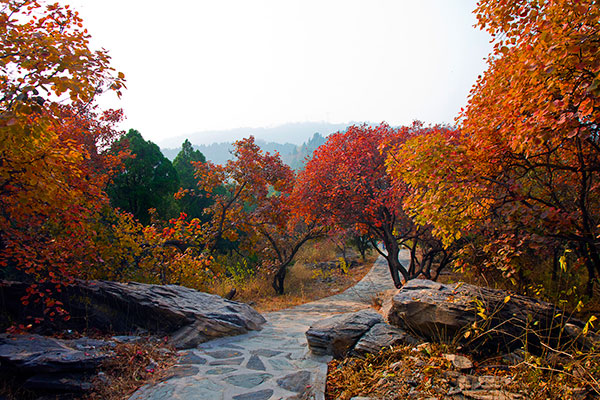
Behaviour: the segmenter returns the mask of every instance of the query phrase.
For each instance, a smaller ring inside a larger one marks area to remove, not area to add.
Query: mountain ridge
[[[246,127],[223,130],[210,130],[192,133],[164,139],[156,143],[162,148],[175,148],[180,146],[183,141],[187,139],[194,145],[209,145],[215,143],[231,142],[248,137],[251,135],[266,142],[287,143],[296,145],[300,145],[310,139],[314,133],[318,133],[325,137],[332,133],[345,129],[351,125],[358,124],[357,122],[339,123],[322,122],[300,122],[288,123],[271,127],[260,127],[254,128]]]

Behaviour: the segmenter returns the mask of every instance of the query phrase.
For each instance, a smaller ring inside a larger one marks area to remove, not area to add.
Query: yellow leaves
[[[27,2],[20,2],[16,0],[6,0],[10,5],[12,18],[8,18],[9,9],[5,8],[0,11],[0,20],[4,21],[0,29],[0,57],[4,71],[11,70],[11,75],[3,75],[4,79],[0,79],[0,92],[13,94],[3,98],[0,108],[8,107],[24,85],[34,88],[49,88],[57,97],[65,93],[73,102],[90,100],[98,88],[110,88],[112,82],[116,85],[111,90],[119,91],[123,87],[124,75],[120,73],[115,75],[109,64],[109,59],[105,51],[93,52],[88,48],[88,34],[81,30],[81,19],[72,11],[57,5],[47,8],[36,3],[35,8],[40,18],[31,15],[26,6]]]
[[[594,327],[593,322],[597,320],[597,317],[593,316],[590,316],[583,329],[582,332],[583,335],[587,335],[589,331],[589,329]]]

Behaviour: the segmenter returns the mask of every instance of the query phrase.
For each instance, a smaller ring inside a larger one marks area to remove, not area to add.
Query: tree
[[[205,225],[207,236],[206,247],[211,252],[216,251],[223,240],[238,241],[240,247],[246,247],[262,257],[264,266],[274,271],[273,286],[276,292],[281,295],[284,291],[284,281],[288,267],[293,263],[294,256],[307,241],[318,236],[321,231],[315,222],[306,222],[294,213],[296,206],[295,199],[291,195],[293,191],[295,179],[293,171],[283,162],[278,154],[265,153],[254,143],[254,138],[250,137],[234,143],[234,158],[223,165],[196,162],[198,185],[214,201],[207,210],[211,218]]]
[[[21,278],[34,282],[48,281],[59,287],[81,274],[82,268],[98,261],[91,226],[101,208],[106,205],[106,197],[102,189],[110,172],[119,162],[120,154],[109,155],[105,149],[119,136],[112,126],[122,117],[119,112],[98,113],[92,105],[96,94],[106,90],[119,92],[124,86],[124,75],[111,69],[106,51],[92,51],[88,48],[89,36],[81,26],[81,19],[71,9],[55,4],[46,6],[40,1],[4,0],[0,6],[0,263],[4,274],[19,274]],[[35,282],[28,292],[54,310],[49,312],[50,318],[63,311],[48,293],[40,293]]]
[[[169,216],[173,195],[179,187],[179,180],[177,174],[170,161],[162,155],[158,146],[150,141],[145,141],[138,131],[132,129],[116,144],[116,148],[126,145],[133,157],[124,161],[124,169],[114,177],[107,189],[112,205],[132,213],[142,224],[150,224],[150,219],[149,209],[156,209],[160,217],[165,218]]]
[[[481,0],[476,10],[480,28],[489,30],[496,42],[488,69],[473,88],[468,105],[460,116],[461,134],[450,140],[437,136],[420,143],[412,142],[400,156],[411,161],[403,178],[420,187],[419,197],[422,218],[435,226],[437,232],[448,242],[470,231],[487,238],[483,250],[490,264],[503,269],[509,277],[520,272],[528,256],[539,261],[525,264],[552,265],[544,260],[563,259],[565,267],[585,266],[588,273],[588,293],[591,294],[600,273],[600,198],[598,190],[600,182],[600,83],[599,30],[600,5],[593,1],[499,1]]]
[[[195,150],[187,138],[182,144],[182,148],[173,161],[173,166],[177,172],[179,177],[180,185],[182,188],[193,189],[197,187],[197,181],[194,176],[195,172],[195,169],[192,162],[200,162],[205,163],[206,161],[205,157],[199,150]]]
[[[196,169],[193,164],[197,162],[203,163],[207,162],[204,156],[199,150],[194,150],[192,144],[186,139],[182,145],[182,148],[173,161],[173,166],[177,172],[181,188],[188,191],[181,195],[177,201],[181,212],[186,213],[189,217],[194,218],[207,219],[203,214],[205,209],[210,203],[210,199],[202,193],[195,194],[198,189],[195,174]]]
[[[320,218],[332,226],[344,228],[355,228],[363,234],[368,234],[374,246],[387,260],[391,276],[397,288],[402,286],[401,276],[406,282],[424,272],[418,261],[418,256],[415,250],[425,230],[415,224],[410,216],[403,211],[403,203],[408,187],[397,182],[394,186],[386,170],[385,161],[390,148],[419,133],[420,125],[394,129],[385,124],[373,127],[365,125],[349,127],[346,132],[339,132],[330,136],[326,144],[317,149],[313,156],[299,176],[298,189],[303,199],[301,206],[303,212],[311,218]],[[401,246],[408,247],[412,246],[412,259],[409,267],[404,267],[398,259]],[[376,240],[381,240],[385,247],[385,252],[375,245]]]

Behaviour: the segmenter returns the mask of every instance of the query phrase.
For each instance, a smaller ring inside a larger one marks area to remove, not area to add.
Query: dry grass
[[[475,367],[466,374],[455,370],[450,361],[443,357],[443,353],[452,353],[456,350],[440,344],[429,344],[418,349],[411,346],[402,346],[387,350],[375,356],[369,355],[366,359],[350,358],[341,361],[335,360],[329,364],[326,400],[347,400],[357,396],[371,397],[375,399],[425,399],[436,398],[459,399],[463,398],[461,391],[470,389],[464,385],[472,381],[469,376],[477,377],[486,376],[487,382],[494,382],[494,388],[484,397],[468,397],[468,398],[552,400],[566,399],[573,400],[595,399],[600,397],[600,387],[595,377],[600,373],[600,353],[594,352],[574,357],[570,362],[561,365],[551,364],[549,360],[526,355],[522,362],[511,365],[500,360],[486,360],[474,363]]]
[[[339,268],[315,268],[315,264],[326,262],[336,262],[339,257],[333,244],[322,240],[303,247],[296,257],[296,263],[289,269],[284,283],[285,291],[284,295],[276,295],[271,285],[272,277],[266,274],[259,273],[254,276],[250,276],[243,280],[225,279],[218,282],[211,288],[211,292],[223,296],[235,287],[236,294],[233,300],[248,303],[260,312],[276,311],[313,301],[339,293],[352,286],[362,279],[371,268],[378,256],[376,252],[371,252],[364,263],[361,258],[357,260],[358,265],[350,268],[346,274]]]
[[[371,268],[377,256],[372,255],[363,263],[349,269],[347,273],[343,273],[340,268],[326,271],[316,270],[304,263],[297,263],[289,269],[285,282],[285,293],[281,295],[276,295],[272,286],[270,277],[262,275],[251,277],[241,284],[236,283],[232,280],[226,280],[214,287],[214,293],[223,296],[235,287],[237,292],[234,300],[250,304],[260,312],[276,311],[313,301],[339,293],[352,286],[362,279]]]
[[[144,384],[157,382],[164,378],[167,371],[175,363],[177,356],[174,349],[168,348],[164,343],[148,340],[136,343],[120,343],[113,350],[115,354],[103,363],[99,377],[94,380],[94,390],[84,398],[92,400],[122,400],[127,399],[139,388]]]

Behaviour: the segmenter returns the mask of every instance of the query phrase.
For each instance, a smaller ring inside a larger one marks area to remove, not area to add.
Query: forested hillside
[[[263,140],[257,139],[256,144],[264,151],[273,153],[278,152],[281,156],[283,161],[293,169],[298,170],[304,166],[306,158],[311,156],[313,151],[317,149],[320,145],[324,144],[326,139],[319,133],[314,133],[312,138],[300,145],[296,145],[289,143],[283,143],[267,142]],[[224,164],[229,160],[233,159],[233,150],[234,146],[233,142],[223,142],[221,143],[215,143],[208,145],[194,145],[194,149],[198,150],[205,155],[206,159],[217,164]],[[161,150],[166,157],[173,160],[180,149],[163,148]]]

